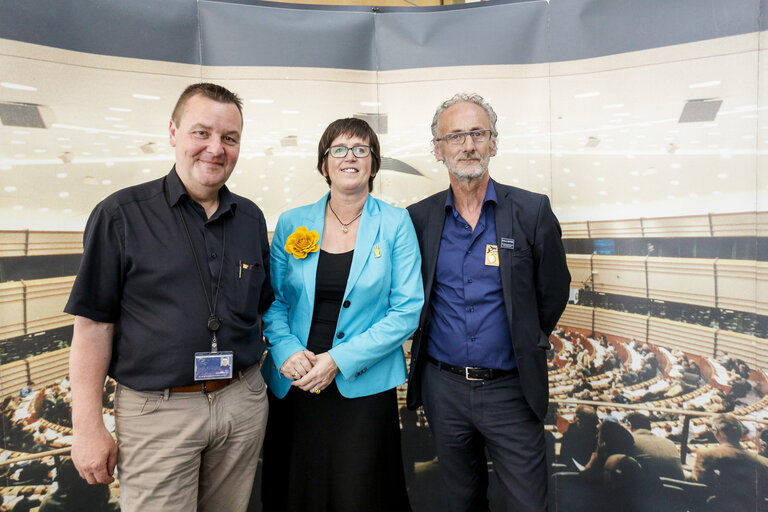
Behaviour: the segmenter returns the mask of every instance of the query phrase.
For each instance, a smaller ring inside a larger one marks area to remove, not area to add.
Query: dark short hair
[[[235,93],[217,84],[201,82],[189,85],[181,94],[173,110],[171,117],[175,124],[179,124],[186,103],[192,96],[201,95],[220,103],[230,103],[236,106],[243,121],[242,106],[242,99]]]
[[[632,412],[627,415],[625,419],[633,430],[642,429],[651,430],[651,423],[649,417],[641,413],[637,412]]]
[[[355,118],[343,118],[332,122],[325,130],[318,144],[318,152],[317,169],[322,175],[323,171],[323,165],[329,156],[325,153],[336,138],[342,135],[354,136],[368,141],[371,148],[371,175],[369,179],[369,193],[373,188],[373,181],[380,168],[381,162],[380,147],[378,138],[375,132],[368,123],[363,120]],[[326,174],[325,179],[330,188],[331,182],[329,176]]]

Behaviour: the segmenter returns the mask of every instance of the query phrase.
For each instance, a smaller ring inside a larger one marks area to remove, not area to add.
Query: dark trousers
[[[486,448],[506,496],[507,511],[524,512],[546,512],[547,479],[544,428],[523,397],[519,376],[513,375],[482,381],[468,381],[462,376],[439,369],[432,363],[427,362],[422,373],[422,394],[425,412],[435,440],[439,465],[449,496],[450,510],[457,512],[485,512],[489,511],[487,498],[488,472],[485,451]]]

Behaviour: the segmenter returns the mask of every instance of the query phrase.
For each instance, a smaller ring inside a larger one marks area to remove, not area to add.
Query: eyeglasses
[[[444,141],[450,145],[457,145],[464,144],[467,135],[470,135],[473,142],[478,143],[486,142],[490,139],[491,133],[491,129],[485,129],[483,130],[474,130],[470,131],[449,133],[442,137],[434,140],[439,141]]]
[[[371,152],[371,147],[366,145],[357,145],[352,147],[348,147],[343,145],[330,146],[325,152],[325,154],[329,154],[333,157],[338,158],[343,158],[347,156],[349,150],[351,150],[353,155],[357,158],[366,158]]]

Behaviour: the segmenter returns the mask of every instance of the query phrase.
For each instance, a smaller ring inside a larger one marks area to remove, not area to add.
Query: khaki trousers
[[[239,378],[221,390],[210,393],[195,392],[177,393],[165,391],[136,391],[118,384],[115,399],[115,415],[118,444],[118,472],[122,512],[230,512],[246,511],[257,466],[268,414],[266,388],[258,364],[240,372]]]

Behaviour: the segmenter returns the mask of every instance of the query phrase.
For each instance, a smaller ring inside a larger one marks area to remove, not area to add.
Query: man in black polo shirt
[[[110,483],[117,463],[123,511],[246,511],[268,414],[265,388],[258,366],[264,347],[259,318],[274,299],[269,281],[269,253],[265,217],[255,203],[231,193],[225,185],[238,159],[243,124],[241,99],[221,86],[203,83],[189,86],[177,101],[170,123],[170,144],[175,148],[176,164],[166,177],[114,193],[95,207],[85,229],[82,263],[65,311],[76,316],[70,358],[74,433],[72,457],[82,477],[90,483]],[[115,418],[119,450],[104,425],[102,415],[102,387],[107,374],[116,379]]]

